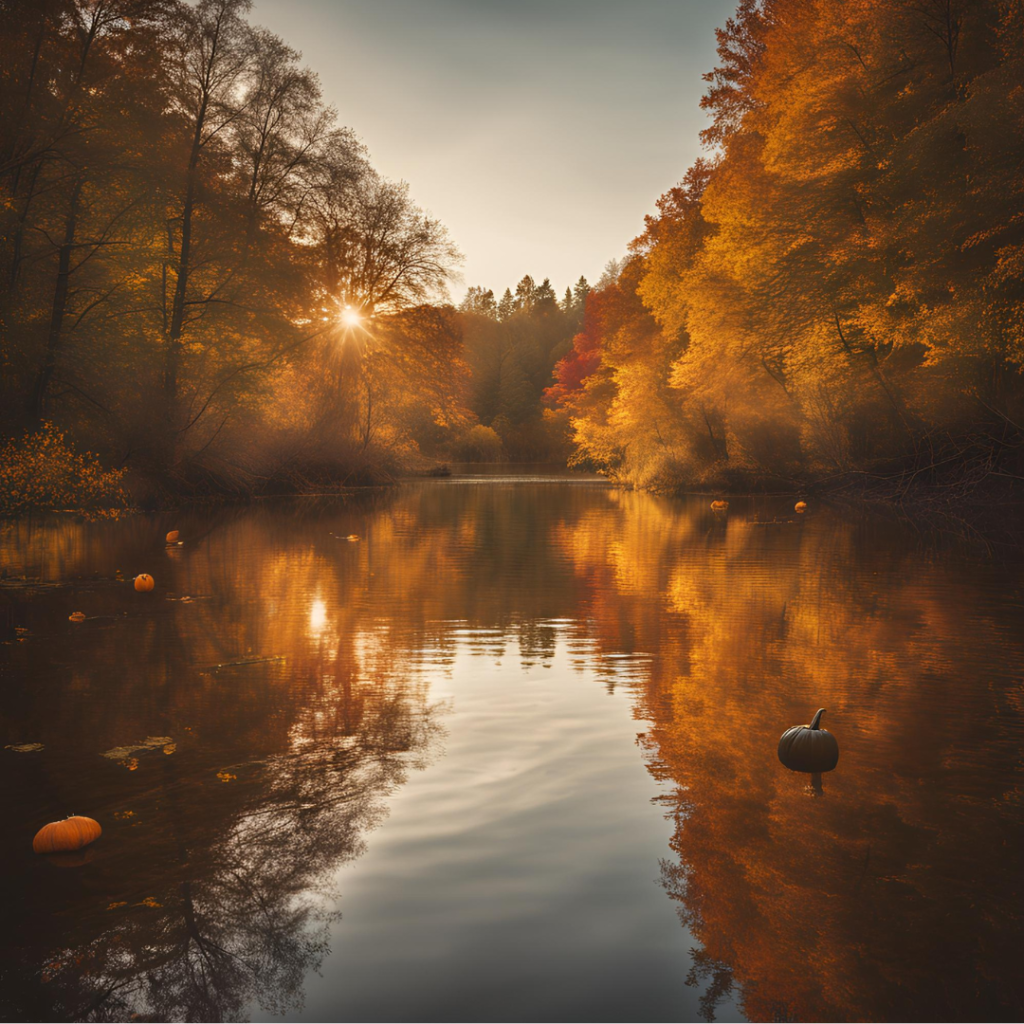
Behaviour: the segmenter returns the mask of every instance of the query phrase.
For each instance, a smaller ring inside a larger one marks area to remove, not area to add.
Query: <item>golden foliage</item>
[[[1024,409],[1024,261],[1018,236],[1024,198],[1017,172],[1024,120],[1018,21],[985,4],[886,4],[877,0],[743,1],[737,14],[718,35],[721,66],[705,77],[712,85],[703,103],[716,121],[704,138],[718,146],[713,160],[698,160],[680,185],[666,193],[635,243],[628,270],[588,296],[588,308],[618,306],[588,338],[589,374],[564,399],[574,411],[575,440],[583,455],[634,485],[653,487],[830,478],[841,474],[963,468],[972,456],[1018,479]],[[625,310],[635,294],[660,331]]]
[[[0,451],[0,515],[12,515],[31,510],[62,510],[95,508],[102,505],[124,507],[127,503],[126,495],[120,486],[124,471],[104,469],[92,452],[78,453],[62,432],[49,422],[44,422],[36,432],[28,432],[19,440],[9,440]]]

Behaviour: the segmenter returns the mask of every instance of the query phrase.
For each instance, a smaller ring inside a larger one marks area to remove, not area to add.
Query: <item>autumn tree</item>
[[[322,101],[318,80],[287,42],[248,22],[249,0],[56,0],[34,5],[13,0],[0,10],[0,201],[0,434],[16,438],[47,420],[128,473],[144,491],[247,490],[271,485],[301,451],[338,444],[331,474],[345,477],[344,458],[359,443],[358,410],[365,394],[365,344],[346,344],[340,314],[350,305],[375,322],[430,301],[442,301],[460,256],[441,225],[414,205],[407,184],[388,182],[374,171],[357,139]]]
[[[711,149],[659,203],[659,212],[633,247],[627,279],[661,330],[624,347],[613,323],[595,344],[591,330],[562,370],[554,398],[577,409],[588,373],[604,373],[605,397],[577,417],[579,452],[635,482],[658,481],[660,486],[781,484],[812,480],[888,479],[897,493],[909,480],[984,479],[991,470],[1013,476],[1022,450],[1019,237],[1021,190],[1012,170],[1023,142],[1019,48],[1010,44],[1021,23],[1015,5],[958,2],[898,3],[777,0],[744,0],[718,36],[720,65],[706,76],[709,87],[702,104],[713,120],[703,139]],[[637,409],[661,395],[696,432],[666,442],[663,414],[632,419],[622,398],[628,377],[617,352],[652,379],[636,395]],[[663,446],[673,455],[677,468],[650,476],[650,454]]]

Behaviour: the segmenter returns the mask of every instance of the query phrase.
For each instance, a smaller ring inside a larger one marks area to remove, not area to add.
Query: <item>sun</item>
[[[341,314],[341,320],[347,327],[354,328],[360,326],[363,319],[359,311],[351,307],[346,307]]]

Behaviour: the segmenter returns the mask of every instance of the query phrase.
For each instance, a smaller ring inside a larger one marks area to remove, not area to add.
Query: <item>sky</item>
[[[660,194],[674,185],[701,151],[698,133],[709,121],[698,105],[705,86],[701,75],[716,63],[714,29],[733,13],[737,0],[256,0],[250,20],[274,31],[303,54],[304,62],[319,74],[325,98],[368,147],[371,163],[386,177],[409,182],[415,202],[444,223],[465,257],[461,280],[451,291],[456,302],[470,284],[502,291],[528,273],[538,281],[548,276],[560,294],[581,275],[596,282],[608,260],[622,256]]]

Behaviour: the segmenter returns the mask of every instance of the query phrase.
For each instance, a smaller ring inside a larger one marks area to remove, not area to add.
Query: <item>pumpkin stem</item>
[[[820,720],[825,711],[825,708],[820,708],[816,713],[808,728],[812,730],[818,730],[819,726]]]

